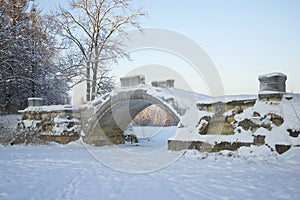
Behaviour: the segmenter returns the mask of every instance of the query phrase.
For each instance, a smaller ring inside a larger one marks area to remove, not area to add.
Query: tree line
[[[0,114],[16,113],[20,109],[27,107],[27,97],[43,97],[45,104],[63,104],[69,100],[67,91],[77,84],[86,81],[86,101],[92,100],[99,96],[111,91],[114,87],[114,81],[106,64],[120,57],[130,57],[126,53],[121,51],[122,41],[114,39],[116,35],[126,37],[128,29],[133,28],[141,29],[138,19],[147,14],[141,9],[133,9],[131,0],[75,0],[69,1],[69,8],[59,7],[50,13],[43,14],[33,0],[0,0]]]
[[[131,125],[138,126],[161,126],[159,127],[166,126],[176,126],[177,124],[173,117],[167,113],[162,109],[159,107],[155,105],[152,105],[146,108],[137,115],[135,117],[133,120],[133,124]]]

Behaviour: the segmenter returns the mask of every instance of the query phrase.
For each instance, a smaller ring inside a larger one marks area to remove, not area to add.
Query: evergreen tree
[[[34,3],[29,10],[29,0],[1,0],[0,21],[1,21],[0,30],[0,106],[0,113],[15,113],[20,109],[27,107],[27,98],[32,97],[39,97],[44,98],[46,104],[56,103],[63,103],[66,97],[67,85],[63,78],[63,71],[56,63],[54,59],[57,55],[57,51],[54,47],[54,41],[47,33],[47,25]]]

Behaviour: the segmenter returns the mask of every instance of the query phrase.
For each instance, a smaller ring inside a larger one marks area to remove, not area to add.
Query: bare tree
[[[107,69],[102,69],[98,78],[97,94],[101,96],[106,94],[107,93],[111,92],[114,88],[115,86],[115,82],[113,77],[109,74],[110,72],[111,71]]]
[[[87,101],[92,100],[96,97],[97,91],[97,80],[100,69],[104,69],[105,61],[116,58],[116,56],[126,56],[120,49],[120,43],[111,39],[117,34],[126,35],[126,30],[129,28],[136,28],[140,29],[140,26],[138,22],[138,18],[147,15],[141,9],[135,10],[131,7],[131,0],[72,0],[70,3],[72,10],[67,10],[60,7],[56,16],[59,24],[62,28],[61,35],[72,41],[75,46],[77,46],[85,60],[85,72],[83,72],[87,86],[86,97]]]

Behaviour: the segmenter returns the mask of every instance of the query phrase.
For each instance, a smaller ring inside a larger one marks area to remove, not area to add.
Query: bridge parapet
[[[18,123],[18,132],[24,133],[24,137],[20,137],[13,141],[13,144],[28,142],[31,142],[26,140],[33,139],[37,138],[43,141],[49,142],[53,141],[58,143],[65,144],[79,139],[81,130],[80,111],[78,107],[70,105],[61,105],[43,106],[39,103],[37,104],[33,104],[24,110],[18,111],[22,116]],[[28,100],[31,101],[31,99]]]

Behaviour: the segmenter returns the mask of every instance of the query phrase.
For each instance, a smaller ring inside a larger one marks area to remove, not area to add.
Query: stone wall
[[[169,140],[168,143],[168,150],[179,151],[187,149],[195,149],[201,152],[219,152],[223,150],[227,150],[234,151],[243,146],[249,147],[250,145],[254,143],[232,142],[234,143],[226,142],[221,142],[213,144],[211,144],[201,141],[185,141],[173,140]]]
[[[200,103],[196,105],[200,111],[205,111],[209,114],[202,117],[199,121],[199,135],[233,135],[235,130],[235,123],[237,123],[234,118],[235,115],[243,112],[254,105],[257,99],[249,99],[247,100],[236,100],[225,103],[220,102],[200,104]],[[194,149],[198,150],[202,152],[218,152],[224,150],[229,150],[236,151],[240,146],[260,145],[264,145],[264,137],[253,137],[253,142],[237,142],[217,141],[213,144],[202,141],[191,141],[169,140],[168,143],[168,150],[180,151],[186,149]]]
[[[232,101],[225,103],[219,102],[208,104],[198,104],[197,106],[200,111],[206,111],[211,113],[215,113],[212,116],[210,115],[205,116],[200,119],[199,124],[202,127],[198,130],[201,135],[212,134],[229,135],[234,134],[234,116],[241,113],[246,109],[253,106],[255,104],[256,100],[257,99],[250,99],[248,100]]]
[[[29,107],[23,111],[19,111],[22,116],[18,123],[18,132],[25,132],[34,135],[34,137],[39,139],[43,141],[52,142],[50,141],[56,142],[61,144],[65,144],[79,139],[81,130],[80,113],[79,109],[75,109],[69,106],[38,106],[36,107]]]
[[[266,133],[270,133],[274,128],[281,128],[284,123],[284,117],[277,113],[277,114],[272,111],[261,114],[256,112],[254,108],[256,104],[262,104],[278,106],[280,109],[280,102],[276,101],[265,102],[258,99],[248,99],[250,100],[232,101],[225,103],[218,102],[207,104],[198,104],[198,110],[207,112],[200,120],[198,124],[199,129],[199,133],[201,136],[205,135],[203,141],[200,140],[192,141],[168,140],[168,146],[169,150],[180,151],[186,149],[196,149],[203,152],[216,152],[224,150],[229,150],[233,151],[236,150],[242,146],[249,146],[253,145],[258,146],[265,145],[269,146],[271,150],[276,151],[280,154],[288,150],[292,146],[285,143],[285,141],[279,141],[276,145],[271,147],[266,141],[271,141],[267,138]],[[297,138],[300,133],[298,130],[286,129],[290,137]],[[209,138],[213,138],[217,139],[209,142],[204,142]],[[240,138],[242,134],[246,138],[244,139]],[[219,134],[221,136],[214,137]],[[237,138],[233,140],[230,138]],[[283,135],[285,134],[283,129]]]

